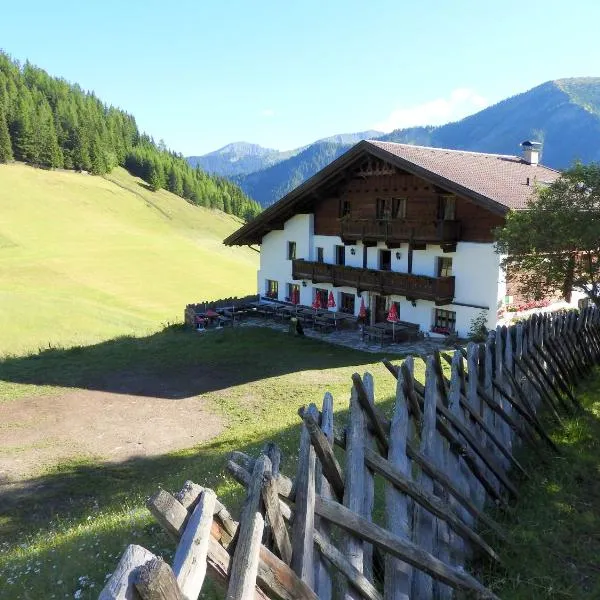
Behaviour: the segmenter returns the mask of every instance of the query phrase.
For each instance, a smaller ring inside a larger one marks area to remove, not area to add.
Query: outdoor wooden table
[[[335,320],[327,317],[323,315],[317,315],[314,319],[314,328],[322,331],[327,333],[335,329]]]
[[[275,306],[274,306],[270,304],[261,304],[257,307],[256,312],[259,314],[261,314],[266,317],[273,316],[274,316],[275,310]]]
[[[387,323],[378,323],[371,326],[365,326],[365,334],[369,339],[373,339],[378,340],[382,347],[384,342],[387,339],[392,339],[392,329],[387,327]]]

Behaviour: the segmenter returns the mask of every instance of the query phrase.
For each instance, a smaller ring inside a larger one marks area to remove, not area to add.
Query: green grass
[[[140,543],[168,558],[174,546],[158,530],[144,507],[144,499],[160,487],[176,492],[188,478],[214,488],[225,503],[235,512],[241,497],[241,488],[224,476],[227,452],[239,449],[256,454],[267,439],[277,441],[284,454],[283,470],[293,473],[299,441],[298,407],[313,402],[320,404],[325,391],[332,391],[340,420],[347,408],[352,373],[368,370],[376,377],[377,399],[387,410],[396,382],[380,363],[382,357],[263,329],[242,328],[200,335],[174,326],[145,338],[126,337],[84,348],[65,350],[53,349],[28,357],[11,357],[0,363],[3,382],[0,387],[36,389],[78,387],[110,390],[110,375],[115,372],[151,373],[159,377],[181,380],[180,396],[202,395],[208,407],[226,417],[227,429],[215,439],[192,449],[158,457],[105,465],[81,460],[61,465],[0,497],[0,544],[0,598],[30,598],[71,596],[80,586],[77,579],[85,575],[94,586],[85,585],[83,598],[95,598],[106,574],[112,570],[127,543]],[[190,387],[184,374],[197,370],[211,374],[203,383]]]
[[[267,440],[278,442],[284,453],[283,471],[293,475],[300,433],[297,408],[310,402],[320,403],[325,390],[333,391],[338,424],[346,418],[351,373],[369,371],[375,375],[377,401],[385,411],[389,411],[395,383],[377,356],[262,329],[225,330],[202,335],[175,326],[145,338],[125,337],[85,348],[51,349],[34,356],[9,358],[0,363],[4,386],[110,389],[110,374],[116,372],[152,373],[166,379],[200,369],[213,375],[194,387],[181,377],[181,396],[201,395],[209,407],[226,417],[227,429],[215,439],[194,448],[158,457],[104,465],[82,459],[58,466],[1,497],[0,501],[0,552],[0,598],[71,597],[77,589],[83,590],[81,598],[94,598],[127,543],[139,543],[169,559],[174,548],[144,509],[144,499],[160,487],[176,492],[186,478],[213,487],[235,514],[242,497],[242,489],[224,475],[227,453],[237,448],[255,455]],[[600,579],[596,556],[600,555],[600,373],[580,388],[579,396],[587,409],[584,414],[566,421],[566,430],[551,433],[563,451],[560,457],[549,456],[549,463],[541,466],[531,454],[522,456],[533,479],[522,485],[520,502],[511,513],[500,519],[509,536],[510,544],[494,543],[504,560],[504,568],[491,570],[489,565],[474,565],[502,599],[591,599],[600,597]],[[423,379],[423,364],[418,361],[418,378]]]
[[[600,599],[600,370],[593,378],[582,384],[578,396],[586,411],[576,417],[566,420],[564,430],[554,429],[552,436],[561,449],[562,456],[548,455],[549,465],[541,465],[532,454],[523,457],[532,479],[520,487],[520,499],[513,512],[501,521],[509,536],[509,544],[497,546],[505,563],[503,569],[486,573],[486,577],[502,600],[557,599]]]
[[[254,293],[259,254],[246,248],[226,248],[221,241],[241,224],[239,220],[223,213],[193,206],[164,190],[154,193],[147,190],[142,182],[119,168],[105,178],[67,172],[45,171],[20,164],[0,165],[0,352],[0,356],[10,353],[21,354],[41,347],[86,344],[130,333],[144,334],[155,330],[163,323],[181,320],[186,303],[206,299]]]

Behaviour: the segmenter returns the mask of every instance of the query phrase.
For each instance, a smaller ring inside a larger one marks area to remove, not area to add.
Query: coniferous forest
[[[27,62],[22,66],[0,51],[0,163],[16,160],[45,168],[63,168],[89,172],[95,175],[104,175],[119,165],[146,181],[152,190],[164,188],[198,205],[222,210],[248,220],[260,212],[260,207],[236,185],[222,177],[210,176],[198,168],[192,168],[182,156],[169,150],[162,144],[156,144],[152,138],[139,132],[134,117],[121,110],[104,104],[92,93],[82,90],[79,86],[51,76]]]

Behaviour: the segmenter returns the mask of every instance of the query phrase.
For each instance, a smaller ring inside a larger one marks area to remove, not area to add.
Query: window
[[[406,198],[392,198],[392,218],[397,219],[406,219]]]
[[[379,250],[379,270],[391,271],[391,250]]]
[[[318,263],[324,263],[324,251],[323,247],[317,247],[316,250],[316,259]]]
[[[401,219],[406,218],[406,198],[377,198],[376,203],[376,219],[380,220]]]
[[[456,216],[456,212],[455,197],[447,195],[443,195],[438,197],[438,220],[455,220]]]
[[[354,314],[355,308],[355,296],[356,295],[342,292],[340,295],[340,311],[345,313]]]
[[[278,281],[274,280],[270,280],[266,279],[266,291],[265,293],[266,297],[273,299],[278,299]]]
[[[320,288],[314,288],[314,299],[316,300],[317,296],[319,296],[320,304],[321,308],[327,308],[328,298],[328,292],[326,289]]]
[[[296,259],[296,242],[292,241],[288,241],[288,251],[287,256],[288,260],[292,260]]]
[[[341,245],[336,245],[335,248],[336,264],[339,265],[345,265],[345,246]]]
[[[287,283],[287,294],[286,301],[294,303],[299,303],[300,295],[300,286],[297,284]]]
[[[437,257],[437,277],[448,277],[452,276],[452,258],[446,257]]]
[[[380,198],[376,198],[376,219],[381,220],[387,220],[391,218],[391,206],[390,199]]]
[[[343,199],[340,202],[340,218],[347,217],[345,216],[350,216],[351,212],[351,204],[349,200]]]
[[[456,312],[442,309],[435,309],[433,332],[440,333],[451,333],[455,331],[456,319]]]

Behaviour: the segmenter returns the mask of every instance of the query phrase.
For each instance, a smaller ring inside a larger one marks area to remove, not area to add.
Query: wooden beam
[[[477,592],[480,597],[499,600],[496,596],[468,573],[445,564],[430,554],[422,550],[411,542],[394,535],[383,528],[366,520],[347,508],[333,501],[317,496],[315,500],[315,510],[317,514],[353,535],[357,536],[419,569],[424,571],[436,579],[456,589]]]

